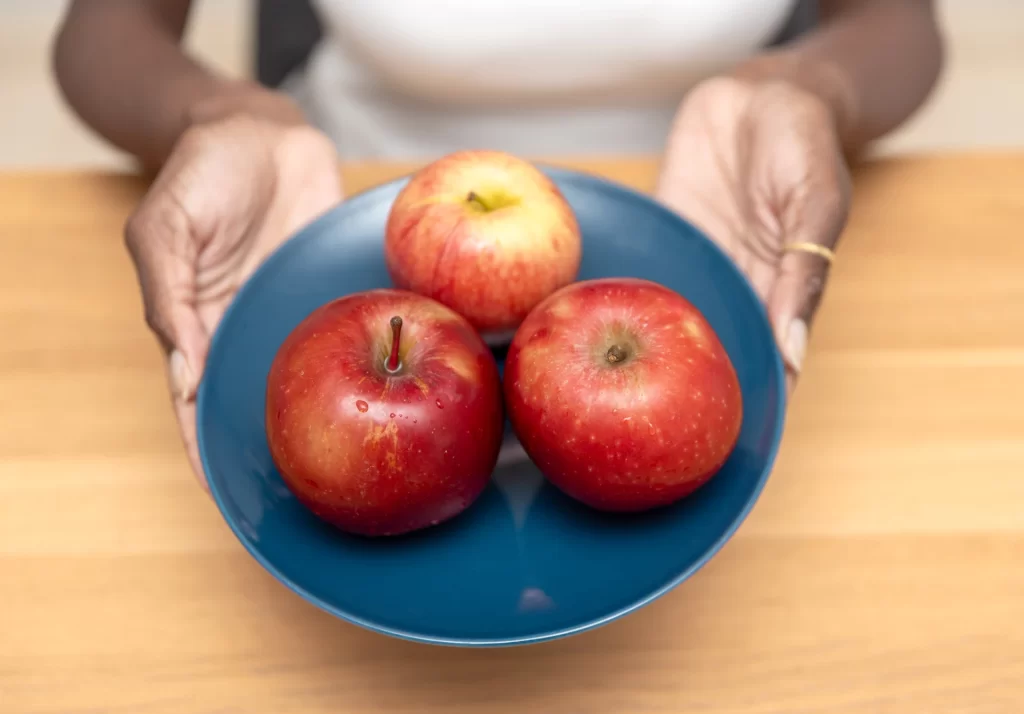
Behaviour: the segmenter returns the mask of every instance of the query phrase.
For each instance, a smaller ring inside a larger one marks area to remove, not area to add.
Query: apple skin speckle
[[[510,334],[542,299],[576,279],[582,256],[582,241],[579,226],[573,211],[554,182],[531,163],[502,151],[467,150],[454,152],[435,161],[415,173],[393,202],[385,229],[385,262],[394,285],[432,298],[454,309],[486,336]]]
[[[373,290],[340,298],[314,311],[289,334],[276,354],[268,376],[265,421],[270,453],[285,483],[300,502],[319,517],[345,531],[367,536],[397,535],[450,519],[474,502],[485,487],[498,458],[504,426],[498,370],[487,346],[467,321],[434,300],[400,290]],[[393,373],[384,366],[392,345],[389,321],[393,315],[402,315],[401,368]]]
[[[523,448],[545,476],[565,493],[599,510],[640,511],[667,505],[689,495],[713,478],[736,446],[743,418],[742,394],[734,367],[710,324],[694,306],[677,293],[649,281],[622,278],[581,281],[559,290],[531,312],[515,335],[506,360],[504,384],[506,409]]]

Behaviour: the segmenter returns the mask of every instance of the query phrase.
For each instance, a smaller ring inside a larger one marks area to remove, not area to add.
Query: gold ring
[[[785,245],[784,250],[788,252],[802,252],[812,254],[822,258],[831,264],[835,259],[835,253],[830,249],[821,245],[809,242],[796,242]]]

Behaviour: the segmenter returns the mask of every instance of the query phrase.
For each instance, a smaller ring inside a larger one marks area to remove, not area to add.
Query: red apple
[[[347,532],[371,536],[401,534],[445,521],[467,509],[484,489],[497,460],[503,431],[500,378],[489,350],[464,318],[429,298],[398,290],[373,290],[337,299],[315,310],[290,333],[275,356],[267,381],[266,431],[272,458],[290,491],[317,516]]]
[[[742,397],[734,367],[714,331],[699,311],[680,295],[658,284],[637,279],[613,278],[578,282],[560,290],[541,303],[523,322],[510,345],[504,376],[506,409],[524,450],[550,481],[575,499],[598,509],[612,511],[639,511],[670,504],[698,489],[720,469],[736,444],[742,420]]]
[[[436,299],[466,317],[486,338],[493,341],[509,338],[525,316],[544,298],[575,279],[581,259],[581,238],[575,215],[555,184],[531,163],[505,153],[492,151],[460,151],[444,157],[416,172],[394,201],[385,230],[385,257],[390,276],[396,285]]]

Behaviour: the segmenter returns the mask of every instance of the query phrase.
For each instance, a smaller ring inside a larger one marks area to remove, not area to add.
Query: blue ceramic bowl
[[[599,626],[643,606],[688,578],[716,553],[746,517],[766,481],[780,440],[785,399],[784,372],[762,304],[731,261],[696,229],[647,197],[601,179],[560,169],[544,169],[560,187],[578,216],[585,242],[580,277],[633,276],[660,282],[684,295],[702,311],[718,333],[738,372],[746,412],[737,448],[718,475],[696,494],[669,508],[634,516],[603,515],[576,504],[547,483],[528,461],[498,467],[490,486],[473,506],[451,522],[404,537],[372,540],[349,536],[320,522],[292,497],[273,466],[264,432],[265,379],[276,351],[288,333],[313,309],[343,294],[390,285],[382,254],[383,230],[390,207],[405,180],[386,184],[351,198],[301,231],[268,259],[238,293],[214,336],[198,401],[199,448],[215,501],[240,541],[267,570],[301,597],[338,617],[385,634],[430,643],[475,646],[523,644],[557,638]]]

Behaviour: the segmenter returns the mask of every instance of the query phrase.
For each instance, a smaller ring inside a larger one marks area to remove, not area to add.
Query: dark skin
[[[825,0],[820,3],[821,25],[791,45],[753,59],[736,70],[736,75],[759,79],[774,78],[793,81],[824,97],[836,115],[844,147],[854,152],[898,126],[924,102],[939,76],[943,61],[943,46],[936,20],[933,0]]]
[[[88,0],[71,3],[55,43],[53,57],[55,72],[67,100],[89,126],[117,146],[138,157],[149,166],[161,165],[185,127],[190,107],[208,97],[232,90],[232,84],[215,77],[188,57],[179,46],[185,29],[191,3],[178,0]]]
[[[105,138],[154,167],[161,165],[184,129],[192,122],[194,108],[220,98],[225,111],[268,100],[249,95],[263,91],[252,83],[233,81],[215,75],[189,57],[180,47],[192,0],[75,0],[67,13],[54,46],[54,68],[65,97],[84,121]],[[752,59],[735,70],[740,76],[791,80],[823,96],[837,114],[844,144],[855,149],[899,125],[923,102],[938,76],[942,61],[942,48],[931,0],[824,0],[820,4],[821,26],[793,45]]]
[[[203,478],[195,446],[194,395],[203,371],[209,339],[237,287],[288,235],[343,198],[333,141],[309,125],[290,98],[252,83],[217,76],[186,55],[180,46],[192,3],[187,0],[74,0],[54,45],[54,68],[64,95],[86,124],[159,175],[126,226],[126,242],[138,274],[147,322],[167,352],[169,381],[179,424],[196,473]],[[666,145],[655,197],[698,225],[732,257],[764,301],[793,385],[801,369],[810,325],[827,279],[829,251],[836,249],[851,200],[847,158],[904,121],[926,98],[941,71],[942,45],[931,0],[822,0],[819,27],[788,46],[758,54],[721,75],[707,79],[683,96]],[[795,246],[811,246],[820,252],[794,251]]]

